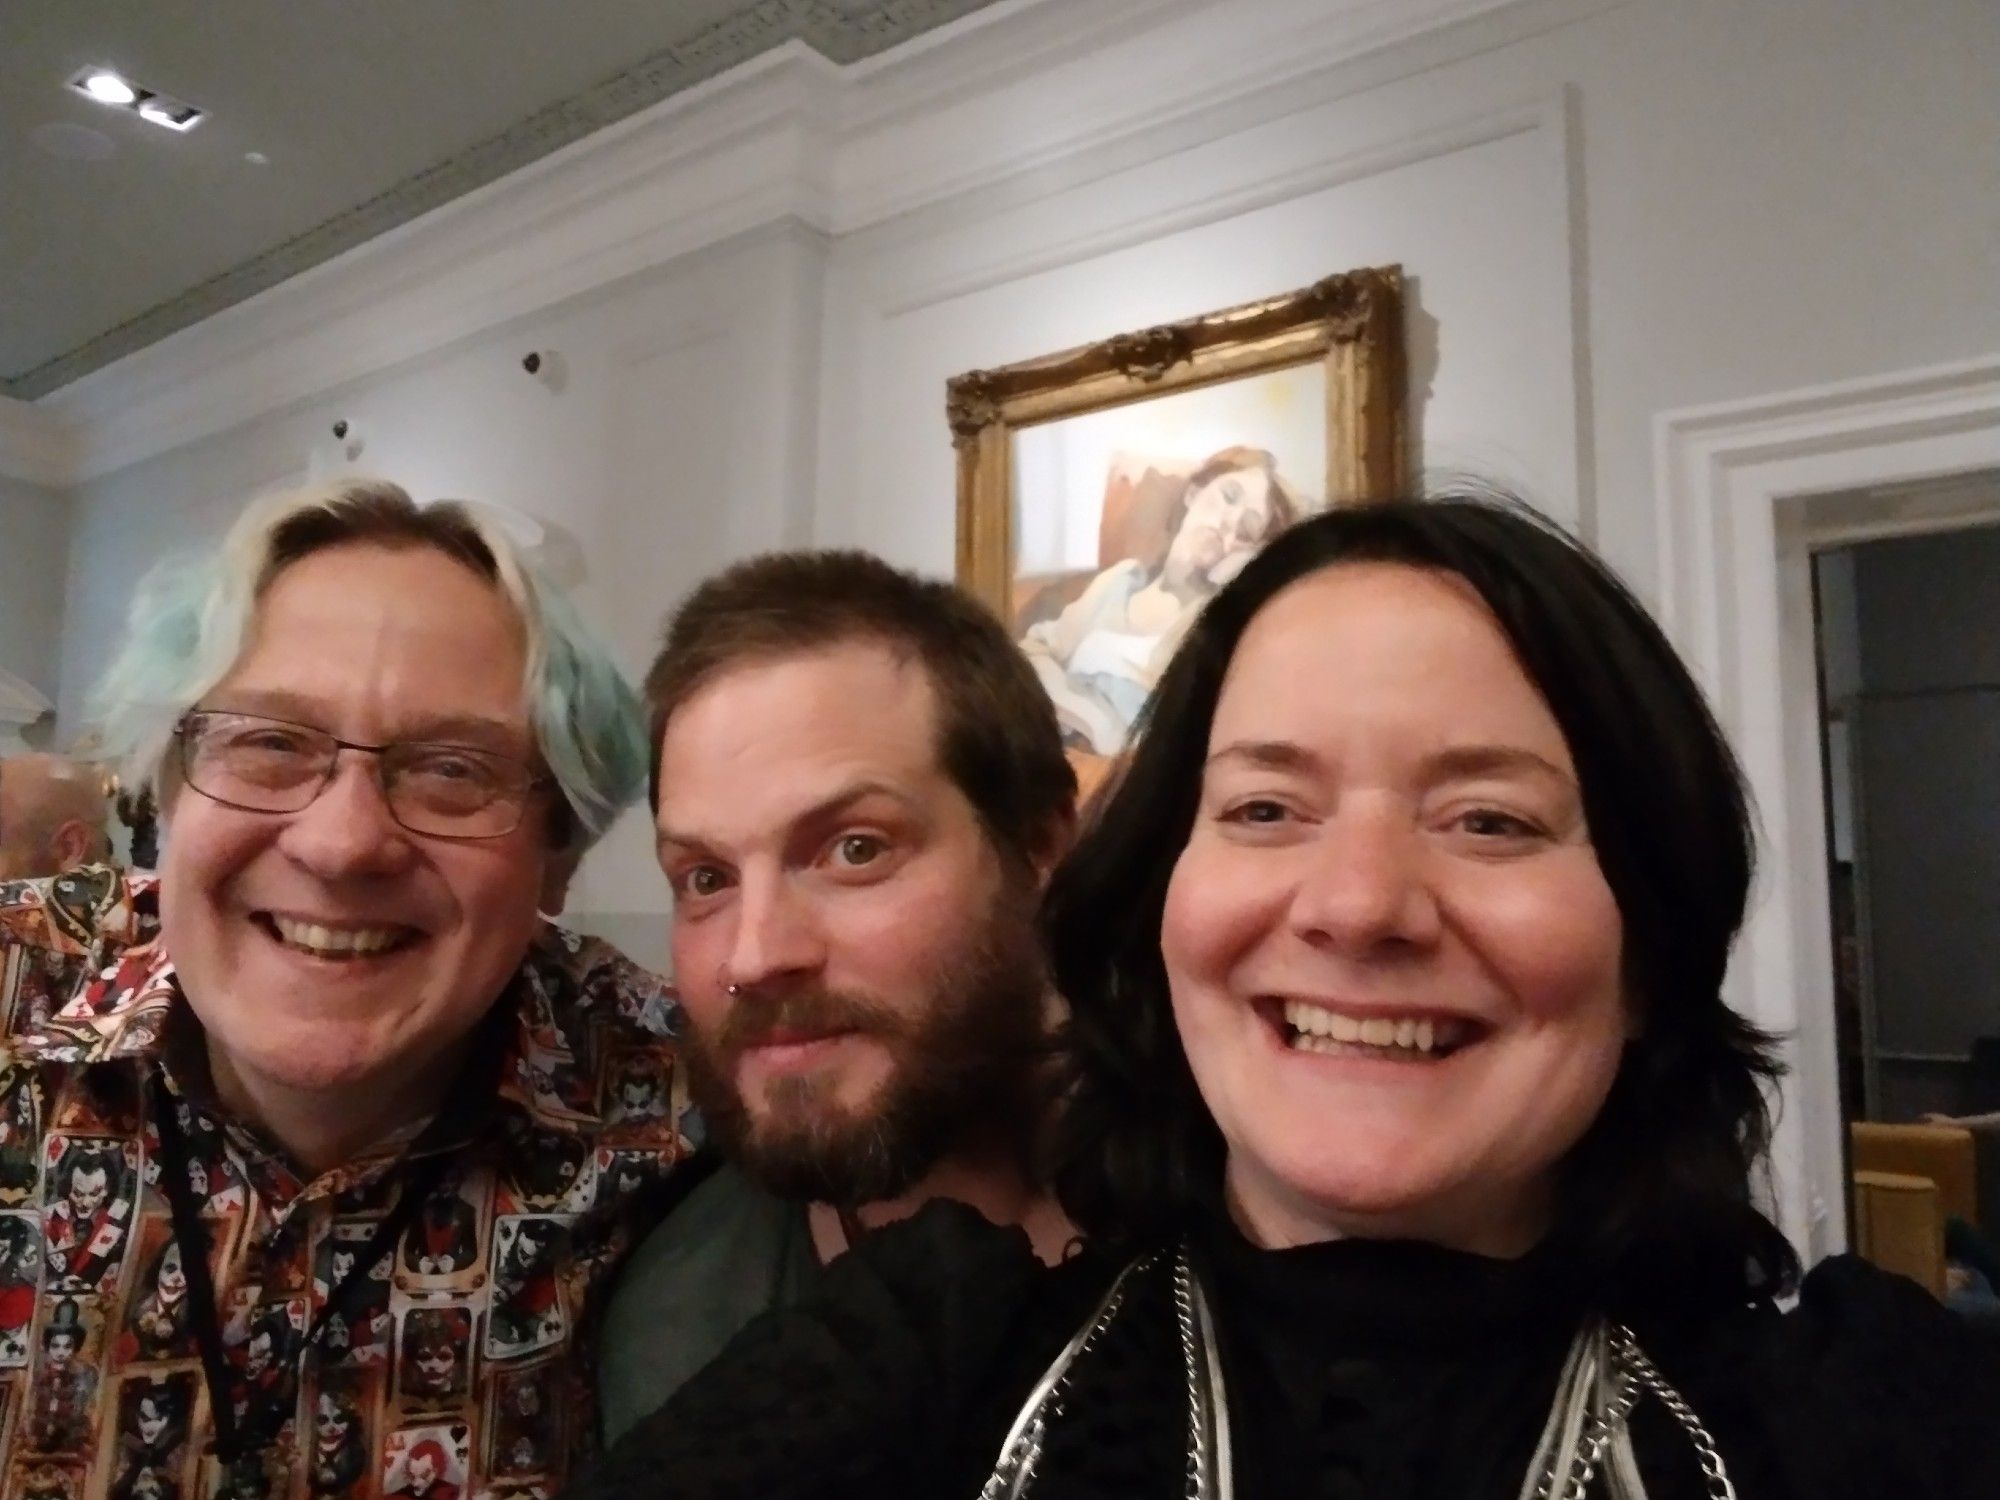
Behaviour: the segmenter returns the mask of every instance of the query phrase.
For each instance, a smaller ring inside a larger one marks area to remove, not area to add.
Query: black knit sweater
[[[823,1500],[976,1495],[1029,1388],[1096,1304],[1121,1263],[1086,1252],[1053,1271],[1038,1265],[1020,1231],[996,1229],[959,1205],[937,1204],[843,1256],[806,1303],[753,1322],[718,1360],[630,1434],[568,1492],[578,1500]],[[1504,1263],[1417,1244],[1347,1241],[1277,1252],[1254,1249],[1219,1215],[1190,1240],[1219,1328],[1240,1500],[1515,1499],[1587,1298],[1552,1250]],[[1665,1283],[1627,1316],[1650,1354],[1712,1432],[1741,1500],[1991,1500],[2000,1495],[2000,1359],[1915,1286],[1841,1257],[1814,1269],[1794,1310]],[[1175,1500],[1182,1494],[1188,1398],[1165,1263],[1132,1282],[1117,1319],[1075,1365],[1031,1492],[1039,1500]],[[1652,1500],[1704,1496],[1692,1444],[1656,1401],[1633,1414],[1634,1447]]]

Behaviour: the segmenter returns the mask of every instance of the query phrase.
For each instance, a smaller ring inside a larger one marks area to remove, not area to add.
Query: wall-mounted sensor
[[[331,432],[345,459],[350,462],[359,457],[365,445],[363,435],[358,427],[345,418],[338,418],[331,424]]]
[[[566,362],[558,351],[542,349],[528,351],[520,361],[521,368],[529,375],[552,392],[559,393],[566,387],[567,373]]]

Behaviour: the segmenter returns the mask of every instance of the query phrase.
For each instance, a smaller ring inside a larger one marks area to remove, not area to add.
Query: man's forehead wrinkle
[[[353,610],[335,601],[286,594],[280,601],[269,597],[260,604],[244,647],[221,686],[253,690],[285,691],[296,684],[299,671],[324,666],[337,667],[348,680],[363,683],[365,692],[377,696],[386,685],[384,663],[394,668],[407,661],[408,651],[396,649],[395,632],[388,610],[372,610],[366,620],[358,620]]]
[[[510,741],[531,730],[525,684],[514,687],[505,705],[454,692],[465,683],[457,672],[439,669],[439,662],[472,655],[489,621],[468,619],[447,625],[385,606],[360,611],[344,599],[308,587],[279,595],[287,571],[259,604],[243,652],[211,695],[232,693],[309,706],[317,700],[330,709],[364,705],[368,714],[403,724],[490,724]],[[514,610],[503,610],[509,646],[519,652],[526,637]],[[241,702],[231,705],[252,712],[259,710]],[[437,736],[396,733],[394,738]]]

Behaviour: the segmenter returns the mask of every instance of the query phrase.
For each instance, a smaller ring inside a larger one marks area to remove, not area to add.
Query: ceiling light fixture
[[[93,68],[86,70],[74,83],[93,99],[109,105],[126,106],[137,102],[138,91],[119,75],[108,69]]]
[[[138,115],[151,122],[179,132],[189,130],[203,118],[203,112],[193,106],[164,95],[152,94],[137,105]]]
[[[81,69],[68,80],[70,87],[94,101],[111,107],[132,110],[151,123],[179,132],[185,132],[206,117],[202,110],[181,100],[133,83],[112,69],[93,65]]]

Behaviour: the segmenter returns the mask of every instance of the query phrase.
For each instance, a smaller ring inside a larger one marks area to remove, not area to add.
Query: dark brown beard
[[[810,988],[769,995],[747,993],[735,1002],[717,1036],[690,1029],[684,1055],[691,1098],[703,1115],[710,1137],[732,1161],[767,1190],[783,1198],[856,1206],[901,1195],[946,1155],[977,1142],[1017,1151],[1025,1165],[1033,1154],[1039,1119],[1037,1088],[1045,1046],[1045,971],[1033,926],[1034,888],[1025,878],[1011,880],[981,927],[939,965],[908,1012],[859,995]],[[834,1102],[837,1080],[814,1075],[782,1080],[770,1088],[763,1115],[752,1118],[734,1081],[737,1061],[748,1046],[777,1031],[860,1031],[888,1050],[890,1076],[858,1111]]]

